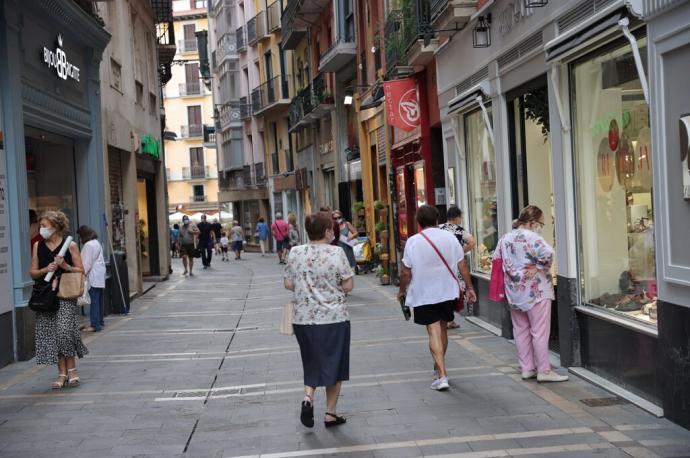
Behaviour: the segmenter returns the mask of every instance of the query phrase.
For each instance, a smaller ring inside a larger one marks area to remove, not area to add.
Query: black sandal
[[[324,424],[326,428],[339,425],[344,424],[347,422],[346,418],[333,414],[326,412],[325,414],[335,418],[335,420],[331,421],[324,421]]]
[[[301,412],[300,419],[302,424],[307,427],[312,428],[314,425],[313,402],[304,400],[301,405]]]

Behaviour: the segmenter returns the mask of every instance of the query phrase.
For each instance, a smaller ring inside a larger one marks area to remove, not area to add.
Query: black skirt
[[[349,380],[350,327],[350,321],[329,324],[309,325],[292,324],[299,345],[303,365],[304,379],[304,385],[312,387],[329,386],[334,385],[339,382]]]

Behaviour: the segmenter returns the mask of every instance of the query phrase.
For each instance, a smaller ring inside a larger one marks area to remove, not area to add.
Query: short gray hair
[[[277,219],[281,219],[283,216],[281,212],[276,212],[275,216]]]

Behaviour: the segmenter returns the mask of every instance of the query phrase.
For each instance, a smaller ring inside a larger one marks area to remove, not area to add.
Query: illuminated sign
[[[50,68],[54,68],[61,79],[66,80],[70,78],[78,82],[80,81],[80,69],[76,66],[68,61],[65,51],[62,49],[63,45],[63,40],[61,34],[58,34],[56,48],[52,50],[44,46],[41,54],[43,63]]]

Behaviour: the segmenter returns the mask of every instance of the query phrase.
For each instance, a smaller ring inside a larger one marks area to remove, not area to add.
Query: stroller
[[[358,276],[361,273],[367,273],[373,271],[372,260],[372,255],[373,251],[369,240],[367,236],[361,236],[357,238],[353,247],[356,263],[355,272]]]

